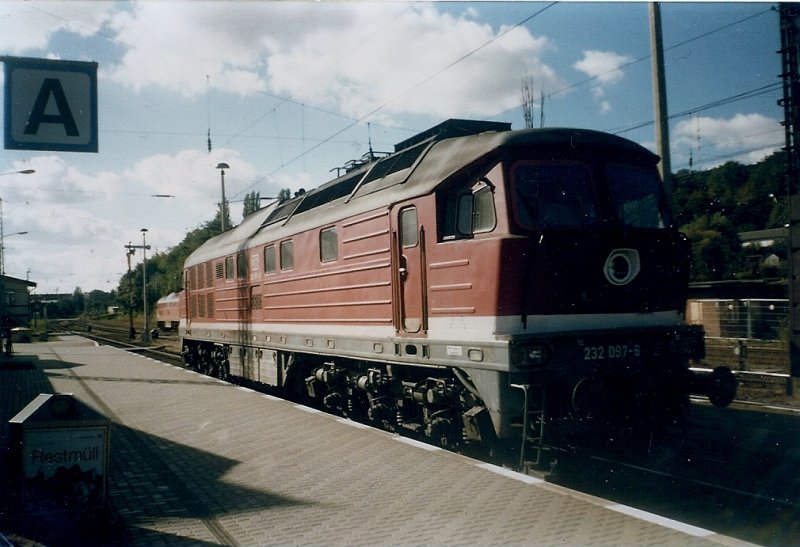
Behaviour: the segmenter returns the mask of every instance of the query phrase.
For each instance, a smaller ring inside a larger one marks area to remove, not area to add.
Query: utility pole
[[[147,305],[147,286],[146,269],[147,265],[146,254],[146,250],[150,250],[150,246],[146,244],[145,235],[148,229],[142,228],[143,245],[135,245],[129,244],[125,246],[128,261],[129,279],[129,330],[131,338],[133,338],[132,297],[132,289],[131,287],[132,281],[130,277],[131,268],[130,263],[130,257],[134,254],[136,249],[143,249],[143,301],[144,323],[144,331],[142,335],[143,342],[149,342],[149,321]]]
[[[661,156],[660,169],[667,195],[671,195],[671,183],[669,179],[671,172],[671,167],[667,102],[666,85],[663,52],[663,43],[661,27],[660,2],[651,2],[649,6],[652,70],[654,101],[657,153]]]

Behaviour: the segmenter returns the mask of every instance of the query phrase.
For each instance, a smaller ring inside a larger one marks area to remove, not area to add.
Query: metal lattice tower
[[[791,306],[790,317],[791,329],[789,342],[791,374],[795,377],[800,377],[800,280],[797,275],[800,271],[800,190],[797,177],[800,173],[800,150],[798,140],[800,129],[800,70],[798,64],[800,57],[800,3],[780,3],[779,8],[780,20],[782,72],[780,76],[783,82],[783,98],[778,102],[784,109],[785,148],[786,162],[786,184],[789,201],[789,231],[788,235],[789,295]]]

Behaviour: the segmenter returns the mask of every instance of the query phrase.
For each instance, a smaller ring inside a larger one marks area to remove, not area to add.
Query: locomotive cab
[[[522,386],[549,394],[547,408],[533,408],[553,421],[597,419],[640,426],[663,423],[681,412],[693,391],[709,395],[715,405],[727,406],[735,393],[735,381],[729,371],[717,370],[713,380],[695,378],[687,363],[704,356],[703,328],[686,325],[683,319],[691,253],[688,241],[674,226],[657,168],[658,156],[631,142],[589,132],[562,131],[550,130],[547,142],[537,146],[537,131],[522,133],[521,144],[508,147],[500,157],[491,158],[480,174],[440,187],[437,197],[439,244],[460,242],[460,253],[452,253],[448,261],[475,262],[465,277],[481,285],[472,289],[475,316],[490,316],[495,339],[508,341],[508,386]],[[431,309],[455,309],[457,297],[463,310],[465,291],[431,291]],[[509,433],[530,407],[515,414],[493,415],[500,431]],[[497,407],[522,408],[525,394],[509,391]],[[432,270],[431,288],[443,287]]]

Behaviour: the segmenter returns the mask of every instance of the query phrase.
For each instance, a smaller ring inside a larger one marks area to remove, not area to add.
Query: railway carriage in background
[[[684,406],[690,392],[706,392],[718,406],[729,404],[736,387],[729,370],[699,379],[687,365],[704,354],[702,328],[683,323],[690,253],[688,240],[674,228],[653,153],[623,138],[588,130],[566,129],[509,130],[511,124],[451,119],[396,145],[394,154],[353,163],[345,174],[317,188],[249,215],[239,226],[202,244],[186,261],[180,325],[185,363],[198,370],[223,377],[230,375],[284,389],[298,399],[314,401],[344,415],[398,430],[412,430],[446,447],[468,442],[498,443],[510,439],[541,450],[549,434],[565,424],[626,423],[639,419],[661,423]]]
[[[180,297],[178,293],[172,293],[159,299],[156,304],[156,315],[158,328],[163,330],[174,331],[179,328],[180,318]]]

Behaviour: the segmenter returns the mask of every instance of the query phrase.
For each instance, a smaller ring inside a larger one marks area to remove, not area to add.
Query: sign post
[[[5,65],[5,148],[17,150],[36,150],[82,152],[98,152],[97,75],[97,63],[3,56],[0,59]]]

